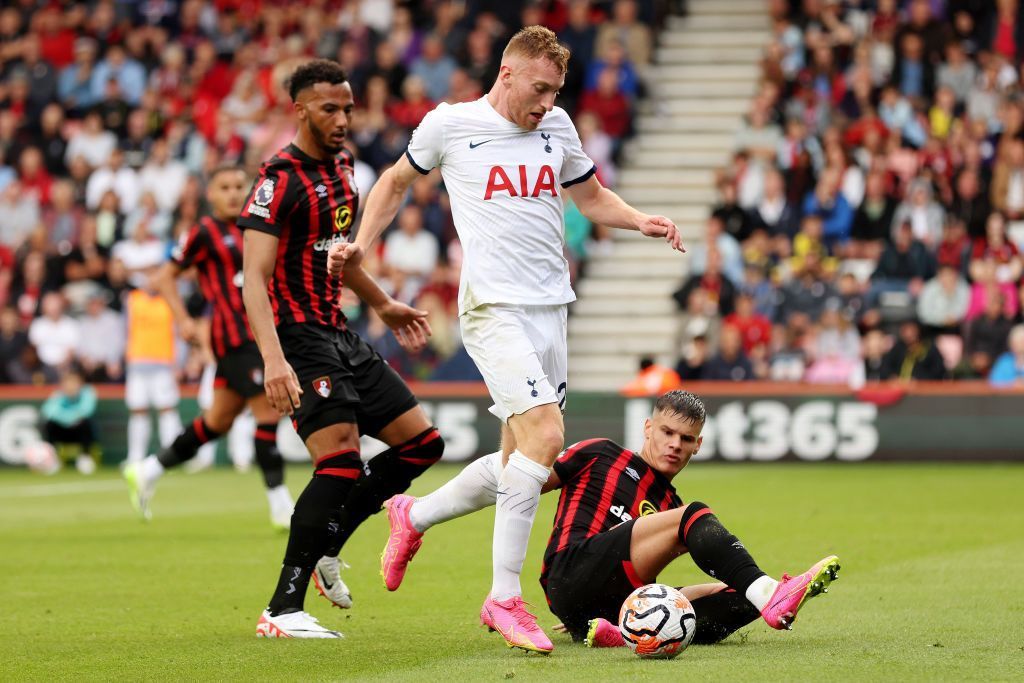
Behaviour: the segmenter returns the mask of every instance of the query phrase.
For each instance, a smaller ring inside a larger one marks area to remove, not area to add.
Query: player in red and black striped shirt
[[[249,406],[257,423],[254,448],[256,460],[263,472],[273,527],[288,528],[292,509],[291,495],[284,483],[284,463],[275,443],[279,413],[269,403],[264,392],[262,362],[248,325],[242,301],[242,233],[235,222],[245,196],[248,178],[240,167],[226,166],[214,170],[209,178],[206,195],[213,212],[193,225],[173,254],[172,260],[164,265],[156,278],[160,292],[170,306],[182,337],[192,343],[198,343],[197,325],[187,311],[177,290],[176,281],[185,271],[195,268],[202,294],[212,309],[210,339],[216,367],[212,405],[198,417],[164,450],[126,469],[125,476],[132,488],[133,501],[147,519],[150,513],[149,504],[157,482],[166,469],[177,466],[193,458],[201,446],[227,432],[238,415]]]
[[[337,592],[340,585],[338,552],[352,531],[389,497],[406,489],[414,478],[442,456],[443,442],[403,381],[367,343],[345,327],[340,305],[341,281],[327,275],[327,254],[331,245],[349,240],[359,198],[353,182],[352,158],[343,148],[354,100],[345,72],[334,62],[318,59],[296,69],[288,86],[298,120],[298,132],[292,143],[264,163],[241,213],[239,224],[245,231],[243,296],[250,323],[263,358],[268,399],[281,413],[290,414],[315,463],[314,476],[297,501],[277,589],[257,625],[258,636],[336,638],[341,634],[323,627],[304,611],[304,595],[311,576],[322,594],[339,607],[349,606],[351,596]],[[390,298],[361,267],[346,270],[346,284],[381,316],[406,348],[417,348],[426,343],[426,315]],[[392,447],[363,466],[359,456],[359,434],[370,434]]]
[[[829,582],[839,567],[834,557],[826,558],[799,577],[775,581],[762,572],[742,544],[728,532],[703,502],[682,503],[671,482],[699,449],[706,411],[698,396],[675,390],[660,397],[645,425],[645,440],[639,452],[630,451],[607,439],[592,439],[575,444],[558,457],[544,490],[561,489],[552,532],[545,554],[541,582],[550,606],[573,637],[600,646],[624,644],[614,624],[624,599],[636,588],[656,581],[658,575],[675,557],[688,552],[698,567],[721,582],[683,588],[697,615],[696,643],[716,643],[760,615],[775,629],[790,625],[803,601]],[[440,489],[411,503],[408,516],[419,537],[431,526],[495,503],[502,457],[497,452],[476,461]]]

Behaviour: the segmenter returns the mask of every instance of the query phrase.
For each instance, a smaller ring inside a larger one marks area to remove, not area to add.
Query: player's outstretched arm
[[[395,217],[407,191],[420,174],[411,164],[404,154],[386,171],[382,174],[371,190],[367,198],[355,243],[364,250],[368,250]]]
[[[595,223],[623,229],[637,230],[649,237],[663,237],[676,251],[685,252],[679,231],[671,220],[663,216],[654,216],[642,213],[623,201],[616,193],[602,186],[594,175],[585,181],[571,186],[565,190],[584,216]]]
[[[180,267],[172,260],[164,263],[158,271],[152,276],[154,286],[170,307],[181,337],[187,342],[194,345],[199,345],[200,341],[196,324],[189,315],[177,289],[176,281],[182,271]]]
[[[246,230],[244,234],[243,263],[243,299],[249,323],[265,364],[264,375],[264,385],[267,397],[272,406],[281,413],[291,415],[299,404],[302,391],[295,372],[285,359],[274,323],[274,317],[268,294],[268,283],[273,272],[277,253],[278,240],[276,236],[256,230]]]

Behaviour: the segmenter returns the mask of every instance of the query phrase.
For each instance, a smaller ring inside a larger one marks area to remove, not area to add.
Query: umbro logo
[[[470,141],[469,146],[470,149],[474,149],[491,141],[493,141],[493,139],[490,139],[476,143]]]
[[[625,468],[625,472],[629,477],[635,481],[639,481],[640,477],[636,470],[631,467]]]
[[[324,184],[319,184],[314,188],[319,198],[325,198],[327,195],[327,188]]]

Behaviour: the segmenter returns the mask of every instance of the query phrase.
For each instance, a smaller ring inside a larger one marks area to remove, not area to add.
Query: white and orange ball
[[[680,654],[692,641],[696,628],[696,618],[694,610],[688,599],[676,588],[662,584],[648,584],[637,589],[627,597],[622,606],[619,617],[619,629],[628,647],[638,656],[646,658],[673,658]]]

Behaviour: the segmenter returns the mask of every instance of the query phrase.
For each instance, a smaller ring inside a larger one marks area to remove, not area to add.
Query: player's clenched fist
[[[303,392],[299,384],[296,374],[290,365],[283,358],[278,360],[272,360],[265,363],[264,378],[264,387],[268,400],[273,408],[283,415],[292,415],[300,404],[300,397]]]
[[[346,266],[356,267],[360,264],[363,258],[363,248],[353,243],[344,242],[332,245],[328,253],[328,271],[330,276],[334,277],[338,277]]]
[[[639,228],[640,232],[646,236],[653,237],[664,237],[666,241],[676,250],[682,252],[686,251],[682,243],[682,239],[677,227],[671,220],[663,216],[647,216],[645,220],[640,224]]]

